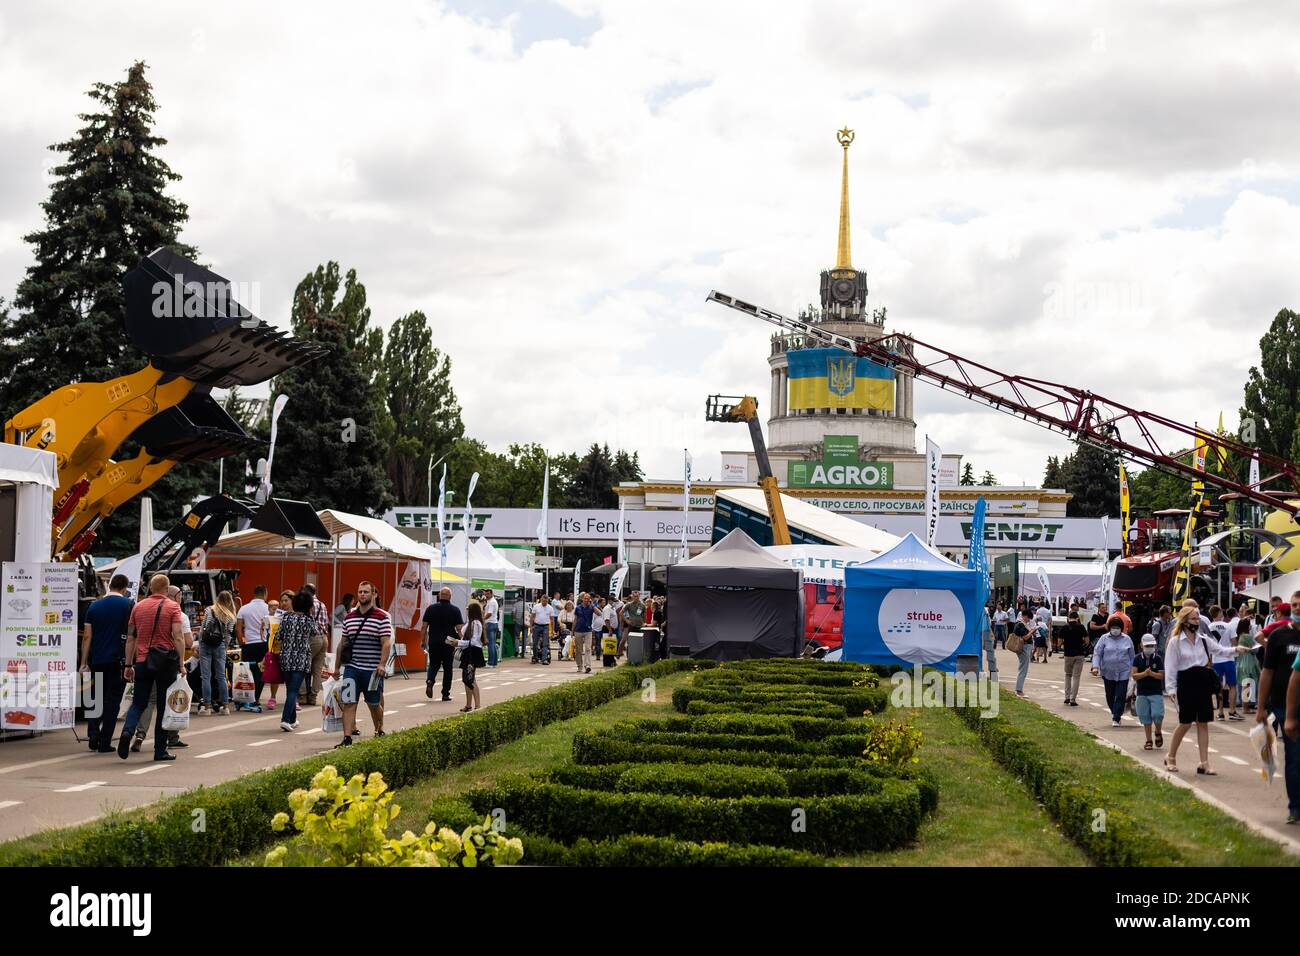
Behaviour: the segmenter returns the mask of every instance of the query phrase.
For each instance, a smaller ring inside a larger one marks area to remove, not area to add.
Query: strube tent
[[[686,653],[692,657],[722,661],[762,657],[793,657],[801,654],[803,625],[800,574],[772,556],[737,528],[704,553],[667,569],[668,606],[671,610],[671,643],[674,653]]]
[[[843,631],[843,659],[872,664],[908,666],[920,664],[955,672],[958,654],[980,654],[979,572],[956,565],[910,533],[894,547],[871,561],[845,569],[846,591]]]

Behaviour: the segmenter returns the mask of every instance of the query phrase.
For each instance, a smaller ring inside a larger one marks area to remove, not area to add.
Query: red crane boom
[[[1292,462],[1268,454],[1229,437],[1186,425],[1160,415],[1138,410],[1084,389],[1002,372],[906,335],[894,334],[872,341],[858,341],[801,320],[793,319],[713,290],[706,299],[750,315],[826,346],[846,350],[996,409],[1143,464],[1193,480],[1205,481],[1269,508],[1277,508],[1295,516],[1300,506],[1287,498],[1300,499],[1300,474]],[[1157,432],[1172,432],[1174,442],[1184,448],[1203,444],[1207,459],[1229,463],[1233,455],[1243,462],[1255,458],[1260,462],[1261,479],[1254,485],[1236,475],[1220,475],[1198,470],[1178,458],[1173,444],[1167,453]]]

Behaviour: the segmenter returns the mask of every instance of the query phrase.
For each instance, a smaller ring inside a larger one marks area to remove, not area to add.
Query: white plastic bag
[[[322,688],[323,696],[323,702],[321,707],[322,719],[322,733],[340,733],[343,729],[343,703],[340,691],[341,683],[338,679],[331,678],[325,682]]]
[[[234,665],[232,676],[231,699],[237,703],[252,704],[255,699],[255,684],[250,663],[240,661]]]
[[[166,704],[162,718],[162,726],[165,731],[180,731],[188,728],[192,693],[185,676],[178,676],[168,689],[165,700]]]
[[[561,660],[569,660],[573,658],[572,651],[573,642],[574,638],[570,635],[564,638],[564,642],[562,646],[561,655]]]

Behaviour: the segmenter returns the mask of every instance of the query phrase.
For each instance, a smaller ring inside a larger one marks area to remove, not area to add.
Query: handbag
[[[1025,645],[1027,635],[1015,632],[1018,629],[1023,631],[1023,625],[1017,624],[1016,628],[1011,631],[1007,636],[1005,642],[1005,648],[1013,653],[1019,654],[1023,649]]]
[[[271,684],[277,684],[284,683],[283,675],[280,666],[278,653],[267,653],[260,664],[263,679],[264,683]]]
[[[205,619],[200,634],[200,642],[203,646],[214,647],[222,645],[225,641],[224,627],[213,611],[209,611],[208,615]]]
[[[151,644],[146,653],[145,668],[155,673],[159,673],[174,666],[178,668],[180,662],[178,654],[173,646],[164,647],[152,645],[165,600],[159,600],[159,604],[151,630]]]

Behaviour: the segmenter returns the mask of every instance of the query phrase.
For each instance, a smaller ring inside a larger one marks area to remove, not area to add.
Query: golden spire
[[[854,138],[854,131],[847,128],[837,131],[837,140],[843,149],[842,191],[841,195],[836,270],[852,270],[851,259],[849,215],[848,178],[847,152]]]

